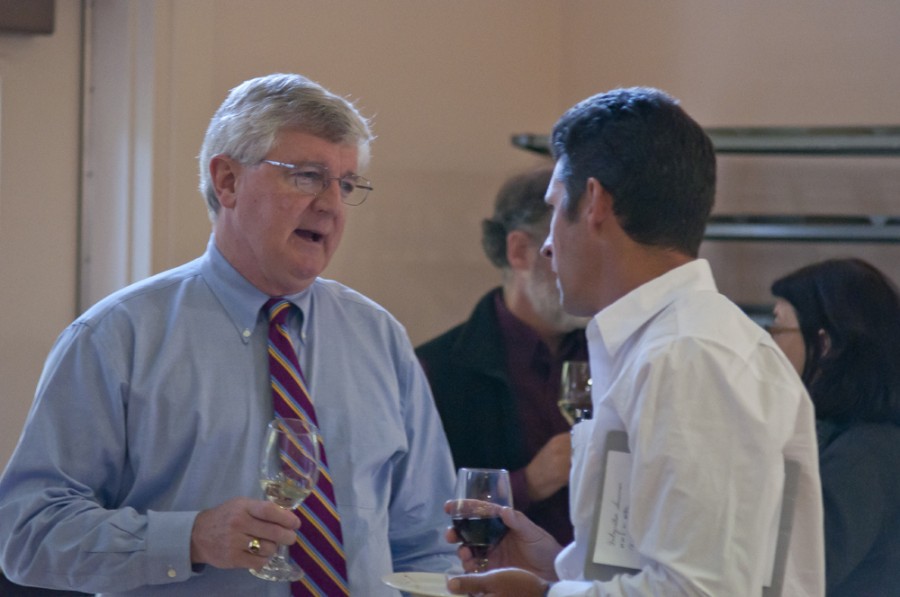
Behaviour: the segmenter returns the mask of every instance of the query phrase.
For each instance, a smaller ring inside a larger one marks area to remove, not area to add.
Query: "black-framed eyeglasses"
[[[313,195],[317,197],[327,189],[332,180],[337,180],[340,187],[340,194],[342,202],[348,205],[357,206],[363,203],[367,198],[369,192],[373,190],[371,181],[361,176],[355,175],[347,175],[340,177],[331,177],[328,169],[317,164],[301,164],[297,165],[266,159],[260,162],[290,170],[288,175],[295,188],[300,192]]]

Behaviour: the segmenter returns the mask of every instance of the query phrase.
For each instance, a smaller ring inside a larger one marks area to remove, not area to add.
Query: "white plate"
[[[384,583],[393,588],[419,596],[428,597],[447,597],[453,595],[446,590],[446,575],[438,573],[414,572],[401,572],[386,575],[381,579]]]

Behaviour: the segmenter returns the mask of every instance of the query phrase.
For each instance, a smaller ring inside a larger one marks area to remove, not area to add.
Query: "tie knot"
[[[286,300],[281,298],[271,298],[265,303],[264,308],[266,311],[270,322],[283,325],[291,311],[293,304]]]

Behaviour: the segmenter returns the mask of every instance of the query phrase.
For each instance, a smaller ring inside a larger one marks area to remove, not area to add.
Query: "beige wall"
[[[722,5],[716,0],[691,0],[677,3],[520,0],[437,2],[390,0],[374,3],[344,1],[311,4],[286,0],[250,4],[241,0],[206,0],[178,6],[194,19],[183,44],[212,61],[200,77],[199,94],[186,95],[175,111],[191,109],[197,142],[185,138],[176,163],[191,162],[205,118],[231,86],[248,77],[277,70],[296,70],[356,99],[363,112],[374,117],[377,138],[370,177],[378,184],[372,202],[353,212],[344,243],[327,273],[382,302],[402,320],[417,344],[464,318],[478,296],[497,281],[479,248],[479,221],[487,214],[494,191],[506,175],[539,162],[539,158],[510,147],[509,134],[522,131],[547,132],[562,111],[580,98],[618,85],[654,85],[673,93],[703,125],[835,125],[900,123],[900,71],[891,65],[900,45],[900,6],[873,0],[851,5],[805,1]],[[899,159],[773,159],[722,157],[718,212],[898,213]],[[724,291],[740,302],[765,302],[769,280],[805,262],[836,254],[860,254],[900,278],[900,246],[758,245],[710,242],[703,251],[712,261]],[[200,248],[207,234],[205,221],[198,229],[185,226],[156,245],[156,269],[182,262]],[[172,222],[198,222],[197,208],[189,203],[193,177],[181,175],[168,216]],[[175,60],[172,73],[189,81]]]
[[[689,0],[672,3],[619,0],[381,0],[377,2],[293,0],[116,0],[140,8],[129,15],[149,38],[153,56],[141,55],[152,92],[151,122],[141,118],[140,125],[152,131],[152,191],[151,270],[158,271],[190,259],[202,250],[210,230],[196,184],[195,158],[207,120],[230,87],[251,76],[279,70],[298,71],[355,100],[365,114],[373,116],[377,138],[370,175],[378,189],[368,203],[352,212],[344,243],[326,274],[357,288],[387,306],[406,325],[414,342],[422,341],[464,318],[479,295],[497,279],[479,249],[479,220],[487,215],[494,192],[507,175],[537,163],[540,159],[509,145],[512,132],[547,132],[562,111],[581,97],[615,86],[641,84],[662,87],[682,99],[685,106],[704,125],[900,123],[900,71],[891,63],[900,50],[900,4],[870,0],[855,3]],[[10,124],[3,79],[3,179],[0,183],[0,242],[17,256],[2,261],[3,383],[0,463],[8,456],[30,400],[40,365],[53,338],[74,313],[74,298],[59,291],[53,320],[30,332],[37,315],[27,308],[32,288],[74,286],[74,227],[47,228],[74,217],[77,111],[77,30],[67,26],[35,46],[47,52],[31,70],[50,66],[59,105],[47,123]],[[749,211],[823,208],[831,213],[871,209],[900,214],[896,160],[791,161],[731,158],[723,161],[720,209]],[[732,247],[711,251],[718,275],[735,294],[761,293],[759,280],[789,267],[796,256],[779,247]],[[50,145],[63,166],[9,189],[7,159],[25,172]],[[21,214],[7,207],[12,194],[40,205],[50,197],[53,204]],[[54,256],[29,254],[48,232],[59,245]],[[46,94],[41,86],[21,92],[33,103],[20,109],[31,115]],[[32,143],[38,124],[60,133],[55,143]],[[41,281],[14,292],[6,289],[8,279]],[[58,3],[64,17],[74,17],[75,0]],[[740,267],[725,266],[721,252],[729,250]],[[751,270],[761,251],[770,269]],[[28,337],[26,351],[8,340]],[[0,60],[26,61],[32,58],[3,54]]]
[[[511,146],[511,133],[549,128],[560,110],[560,6],[540,0],[421,2],[411,0],[363,3],[341,0],[326,2],[210,0],[172,5],[175,16],[193,22],[193,27],[173,31],[173,41],[209,57],[197,81],[173,60],[173,96],[180,96],[172,110],[189,110],[198,117],[181,130],[174,163],[191,165],[189,176],[178,173],[179,187],[172,187],[166,214],[156,214],[171,223],[191,222],[195,227],[182,226],[176,239],[161,226],[154,235],[169,234],[155,249],[155,268],[166,268],[194,256],[204,245],[209,229],[195,186],[194,160],[208,118],[231,87],[247,78],[275,71],[297,71],[356,101],[362,112],[374,119],[375,142],[369,175],[377,189],[365,205],[352,210],[342,245],[325,275],[345,282],[387,306],[406,325],[414,341],[422,341],[465,317],[474,301],[498,279],[480,250],[480,220],[488,214],[493,194],[507,175],[543,161]]]
[[[814,0],[735,2],[722,3],[717,0],[684,0],[669,3],[620,0],[578,0],[561,2],[566,26],[564,52],[568,59],[563,81],[566,104],[610,86],[648,84],[660,87],[677,96],[704,125],[760,124],[785,125],[866,124],[900,121],[900,105],[893,99],[900,83],[895,57],[900,41],[900,4],[878,0],[861,0],[849,3]]]
[[[75,316],[77,217],[79,173],[79,107],[80,3],[74,1],[58,3],[55,34],[33,36],[0,34],[0,463],[4,464],[14,447],[46,355],[59,331]]]
[[[812,0],[721,3],[717,0],[685,0],[667,3],[620,0],[562,2],[564,29],[562,83],[564,103],[569,104],[598,91],[614,86],[653,85],[671,92],[704,126],[787,125],[795,126],[900,124],[900,71],[895,64],[900,45],[900,4],[876,0],[846,3]],[[763,213],[900,214],[900,158],[775,158],[720,156],[717,213]],[[769,301],[768,284],[775,278],[811,261],[833,256],[857,255],[869,259],[900,282],[900,245],[861,245],[707,242],[701,252],[711,260],[720,288],[736,300],[751,303]]]

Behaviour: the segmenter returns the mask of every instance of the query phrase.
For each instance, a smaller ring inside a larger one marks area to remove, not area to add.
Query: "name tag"
[[[640,568],[640,559],[628,531],[630,503],[630,491],[629,482],[633,456],[627,452],[611,450],[606,453],[606,462],[601,501],[599,505],[599,514],[596,520],[596,535],[592,560],[595,564],[605,564],[633,568]]]
[[[608,580],[620,573],[633,573],[639,570],[641,565],[640,557],[628,532],[628,523],[630,512],[630,493],[629,482],[632,463],[632,458],[628,446],[626,433],[622,431],[610,431],[606,436],[604,474],[599,489],[601,499],[596,508],[591,533],[591,547],[587,551],[585,566],[585,578],[592,580]]]

